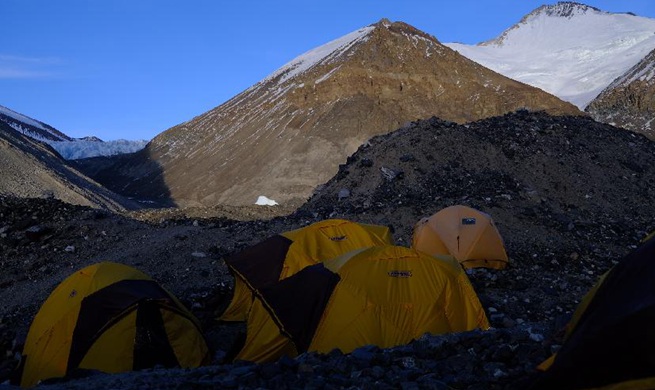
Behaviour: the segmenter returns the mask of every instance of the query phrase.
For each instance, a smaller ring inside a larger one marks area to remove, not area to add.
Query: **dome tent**
[[[502,269],[506,267],[508,259],[502,238],[491,217],[487,214],[469,207],[461,205],[446,207],[428,218],[424,218],[415,225],[412,240],[412,247],[432,255],[450,255],[454,257],[466,268],[486,267],[487,268]]]
[[[96,370],[112,373],[148,368],[158,365],[169,367],[196,367],[208,362],[209,355],[207,346],[196,319],[178,300],[145,274],[129,266],[108,262],[102,262],[79,270],[60,283],[43,304],[33,320],[26,339],[21,362],[16,378],[22,387],[30,387],[42,380],[69,376],[80,370]]]
[[[219,319],[225,321],[246,321],[253,299],[253,291],[275,283],[296,273],[305,267],[343,254],[356,249],[379,245],[394,244],[389,228],[383,226],[363,224],[340,219],[330,219],[315,223],[305,227],[273,236],[226,259],[226,264],[235,278],[234,294],[232,300]]]
[[[606,389],[651,389],[655,388],[655,316],[655,287],[653,289],[655,252],[655,238],[651,237],[637,249],[625,257],[601,278],[580,303],[568,325],[564,343],[557,353],[539,366],[544,371],[532,389],[552,389],[556,388],[579,389],[599,388]]]
[[[236,359],[263,362],[273,361],[284,355],[293,356],[307,351],[328,352],[336,348],[347,354],[359,347],[370,344],[385,348],[405,344],[427,333],[438,334],[488,328],[489,324],[483,309],[464,271],[452,257],[433,257],[409,248],[387,245],[357,250],[327,261],[305,268],[293,276],[258,291],[248,318],[246,340]]]

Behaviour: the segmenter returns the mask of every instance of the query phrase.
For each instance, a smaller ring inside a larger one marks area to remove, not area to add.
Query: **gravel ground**
[[[214,387],[237,388],[362,388],[507,389],[528,387],[537,374],[535,367],[561,345],[561,330],[579,301],[600,275],[638,245],[640,240],[655,227],[655,144],[643,137],[580,117],[553,117],[539,113],[519,112],[462,126],[434,119],[415,122],[391,134],[374,138],[349,158],[336,175],[299,208],[258,207],[181,210],[152,210],[124,215],[67,204],[51,199],[0,198],[0,349],[0,382],[8,378],[31,320],[41,303],[58,283],[75,270],[102,260],[121,262],[142,269],[180,298],[201,319],[214,357],[212,365],[194,370],[155,369],[118,375],[99,374],[46,385],[58,388],[167,388]],[[491,214],[504,238],[511,263],[506,270],[477,270],[468,273],[493,326],[491,330],[439,336],[427,335],[408,345],[385,350],[368,346],[345,356],[337,351],[324,355],[311,353],[265,365],[224,361],[243,325],[217,323],[215,317],[229,300],[233,281],[224,264],[225,257],[272,235],[330,217],[391,226],[398,245],[408,245],[414,222],[452,204],[465,204]]]

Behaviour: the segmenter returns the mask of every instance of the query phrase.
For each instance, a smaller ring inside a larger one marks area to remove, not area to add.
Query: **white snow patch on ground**
[[[278,205],[278,203],[274,200],[268,198],[268,197],[262,195],[260,196],[259,196],[255,204],[257,205],[264,206],[271,206]]]

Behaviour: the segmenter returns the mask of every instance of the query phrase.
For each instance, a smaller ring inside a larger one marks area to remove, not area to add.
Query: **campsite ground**
[[[601,274],[634,248],[649,231],[655,229],[655,165],[655,146],[647,139],[582,118],[558,118],[524,112],[463,126],[436,120],[417,122],[391,135],[372,139],[370,146],[362,147],[307,203],[291,214],[294,208],[261,207],[203,210],[160,210],[121,215],[66,204],[50,199],[0,199],[0,355],[0,380],[5,380],[13,367],[31,319],[51,290],[73,271],[99,261],[115,261],[135,266],[153,277],[181,299],[201,319],[213,353],[213,365],[195,370],[154,370],[116,375],[99,374],[51,385],[58,388],[224,387],[229,388],[427,388],[492,389],[525,388],[536,375],[535,367],[560,346],[562,328],[579,301]],[[367,346],[347,356],[335,351],[326,355],[308,354],[270,364],[224,363],[224,358],[244,326],[217,323],[214,318],[230,297],[232,279],[224,264],[224,258],[269,236],[327,218],[341,218],[390,226],[398,245],[408,245],[415,221],[451,204],[466,204],[491,214],[505,240],[511,265],[505,270],[477,270],[468,273],[491,322],[493,329],[442,336],[426,336],[411,344],[387,350]],[[344,187],[350,191],[347,197],[338,195]]]
[[[75,270],[98,261],[107,260],[130,264],[148,273],[179,297],[201,320],[213,352],[213,366],[195,370],[159,370],[110,376],[100,375],[52,385],[57,387],[74,388],[101,387],[122,388],[163,387],[170,388],[200,384],[233,387],[237,386],[275,388],[295,388],[308,384],[330,383],[336,387],[367,386],[377,382],[391,386],[404,382],[421,385],[440,382],[463,388],[504,388],[515,382],[522,383],[534,373],[534,366],[546,357],[558,342],[552,326],[574,307],[575,299],[559,300],[556,294],[535,298],[540,292],[535,287],[545,274],[513,266],[503,271],[479,270],[469,274],[495,329],[487,332],[471,332],[459,335],[426,337],[410,346],[391,350],[365,349],[350,357],[335,353],[325,356],[308,354],[297,362],[285,360],[273,365],[224,364],[223,359],[244,328],[242,324],[222,324],[215,321],[215,315],[229,300],[232,281],[223,262],[224,256],[268,236],[272,232],[288,231],[309,221],[299,216],[275,218],[267,221],[236,222],[223,219],[157,219],[167,213],[149,213],[145,222],[49,200],[2,199],[3,222],[8,225],[3,242],[3,271],[0,294],[3,305],[0,329],[3,353],[2,374],[4,380],[13,366],[31,319],[40,305],[57,283]],[[521,308],[531,300],[533,309],[525,311]],[[29,232],[44,231],[38,237]],[[410,237],[397,237],[406,243]],[[579,286],[580,290],[588,288],[586,283]],[[577,283],[566,288],[576,290]]]

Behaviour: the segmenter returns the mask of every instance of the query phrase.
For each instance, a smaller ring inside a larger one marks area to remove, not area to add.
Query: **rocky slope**
[[[128,208],[135,209],[140,207],[138,204],[111,192],[66,163],[57,152],[47,145],[20,133],[6,123],[0,121],[0,164],[2,171],[0,178],[0,194],[24,197],[53,197],[74,204],[103,208],[116,211]]]
[[[118,375],[97,375],[53,385],[52,388],[178,388],[182,387],[269,388],[325,387],[396,388],[524,389],[536,375],[535,366],[557,349],[562,337],[559,331],[578,302],[599,276],[635,247],[647,233],[655,228],[655,165],[655,144],[645,137],[580,117],[556,117],[524,111],[463,125],[435,119],[414,122],[390,134],[377,137],[358,150],[308,202],[293,214],[273,218],[269,207],[267,219],[252,219],[252,208],[230,209],[232,218],[250,219],[242,222],[198,212],[191,219],[177,212],[143,211],[128,217],[45,199],[36,200],[0,198],[0,255],[3,272],[0,281],[0,355],[10,357],[18,350],[34,312],[58,282],[76,269],[106,259],[130,264],[153,276],[179,297],[201,318],[214,353],[213,365],[195,370],[155,370]],[[326,355],[309,354],[264,365],[223,362],[240,327],[216,323],[213,315],[228,301],[232,280],[223,264],[224,257],[274,234],[330,217],[390,225],[399,244],[408,244],[414,222],[451,204],[466,204],[492,214],[505,240],[511,264],[506,270],[478,270],[468,273],[494,327],[491,331],[424,337],[409,345],[386,350],[368,347],[346,356],[336,352]],[[8,358],[0,365],[0,373],[6,377],[15,360]]]
[[[0,106],[0,121],[22,134],[38,140],[49,141],[72,141],[72,139],[63,133],[49,125],[40,121],[33,119],[3,106]]]
[[[655,118],[655,50],[649,53],[645,58],[612,83],[595,99],[585,109],[595,120],[607,123],[646,135],[651,139],[655,139],[655,127],[652,123]]]
[[[158,201],[170,200],[178,206],[252,205],[260,194],[282,203],[307,199],[316,185],[326,182],[335,173],[339,164],[372,136],[389,132],[407,122],[434,115],[461,123],[501,114],[521,108],[544,110],[554,114],[580,114],[575,107],[537,89],[499,75],[465,58],[438,42],[435,38],[404,23],[383,20],[301,55],[268,77],[222,105],[159,135],[140,153],[93,177],[122,193]]]

